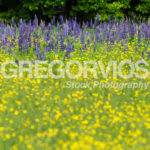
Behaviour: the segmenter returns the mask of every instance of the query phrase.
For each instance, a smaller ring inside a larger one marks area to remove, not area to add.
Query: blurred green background
[[[95,17],[98,12],[100,15],[100,19],[103,20],[108,20],[109,16],[110,16],[112,20],[113,18],[117,17],[118,19],[122,19],[123,17],[127,17],[135,21],[144,20],[144,21],[149,19],[150,15],[150,0],[0,0],[0,20],[6,21],[10,21],[12,17],[17,21],[21,18],[26,19],[26,20],[33,19],[35,14],[39,17],[38,18],[43,20],[48,21],[53,17],[51,16],[56,16],[58,19],[60,15],[66,18],[74,17],[76,16],[79,22],[80,21],[89,21],[90,19]]]

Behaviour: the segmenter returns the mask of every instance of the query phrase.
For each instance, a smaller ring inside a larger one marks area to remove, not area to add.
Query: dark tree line
[[[65,18],[74,17],[76,16],[79,21],[88,21],[95,17],[98,12],[100,15],[100,20],[108,20],[109,17],[113,18],[118,17],[116,18],[121,19],[124,17],[128,17],[135,20],[147,20],[150,16],[150,0],[0,0],[0,20],[5,20],[9,21],[12,17],[17,21],[21,18],[28,20],[33,18],[35,14],[37,15],[39,19],[42,19],[48,21],[55,15],[57,19],[59,16],[63,16]]]

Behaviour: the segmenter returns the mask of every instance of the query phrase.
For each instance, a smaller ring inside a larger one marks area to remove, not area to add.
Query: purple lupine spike
[[[16,39],[17,32],[17,29],[16,25],[15,25],[12,30],[13,30],[12,33],[13,31],[13,35]]]
[[[92,30],[91,33],[91,40],[94,41],[94,34]]]
[[[35,50],[37,58],[41,57],[40,56],[40,50],[36,45]]]
[[[93,22],[91,18],[90,24],[90,28],[93,28]]]
[[[24,48],[23,46],[24,50],[24,51],[28,51],[29,49],[28,41],[26,40],[24,40],[23,42]]]
[[[95,32],[97,33],[95,33],[96,37],[96,41],[99,42],[100,33],[100,29],[98,28],[97,27]]]
[[[45,27],[45,21],[42,21],[41,24],[41,30],[44,31]]]
[[[83,28],[85,31],[86,26],[85,22],[83,22]]]
[[[73,28],[74,32],[77,27],[77,24],[75,20],[73,23]],[[68,21],[66,23],[68,26]]]
[[[31,20],[29,20],[28,25],[29,26],[33,25],[32,24]]]
[[[12,26],[15,26],[15,22],[13,17],[11,20],[12,24]]]
[[[110,36],[108,32],[106,35],[107,39],[106,37],[107,47],[110,40]]]
[[[38,25],[38,19],[36,15],[35,16],[33,22],[33,24],[36,28]]]
[[[126,39],[127,34],[126,29],[126,27],[124,25],[121,37],[121,39]]]
[[[49,43],[45,50],[47,52],[48,52],[52,51],[52,47],[51,43]]]
[[[63,27],[61,31],[61,34],[65,39],[66,35],[66,30],[64,26]],[[59,32],[59,29],[58,30]]]
[[[56,26],[59,31],[60,28],[60,22],[57,22]]]
[[[55,19],[56,19],[54,15],[51,21],[51,24],[54,25],[55,25]]]
[[[118,25],[116,32],[116,40],[119,41],[120,41],[120,37],[121,33],[120,29],[120,25]]]
[[[80,29],[76,21],[75,23],[74,21],[73,25],[73,29],[75,37],[76,39],[78,37],[80,33]]]
[[[23,24],[23,20],[22,17],[19,21],[20,25]]]
[[[7,39],[6,38],[4,32],[2,35],[2,46],[5,51],[6,49]]]
[[[48,28],[49,31],[53,30],[52,29],[52,25],[53,24],[49,23],[47,28]]]
[[[46,42],[50,40],[50,33],[46,31],[44,37],[44,41],[46,41]]]
[[[64,21],[63,16],[60,16],[60,22],[62,26],[64,23]]]
[[[73,52],[72,46],[69,40],[67,42],[66,55],[67,58],[68,56],[71,52]]]
[[[113,44],[114,44],[115,40],[115,37],[113,32],[110,39],[110,43]]]
[[[90,46],[91,43],[89,37],[87,41],[88,46]]]
[[[25,24],[21,24],[19,27],[19,42],[18,40],[19,50],[21,52],[23,52],[24,45],[23,47],[24,43],[25,38],[26,40],[27,34],[26,28]],[[26,44],[26,43],[25,42],[25,44]]]
[[[67,21],[65,27],[66,36],[70,35],[68,34],[69,32],[69,27]]]
[[[9,36],[13,37],[11,35],[11,30],[10,26],[7,26],[5,31],[5,35],[8,37]]]
[[[130,37],[133,38],[135,34],[135,28],[133,24],[131,24],[129,31]]]
[[[80,43],[83,44],[85,43],[85,38],[84,31],[82,31],[81,34]]]
[[[60,42],[60,50],[63,51],[65,50],[64,40],[62,36],[61,35]]]

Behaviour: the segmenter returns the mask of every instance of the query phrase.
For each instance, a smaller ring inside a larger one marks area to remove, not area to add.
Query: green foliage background
[[[33,18],[35,14],[37,15],[39,19],[42,19],[48,21],[54,16],[58,17],[61,15],[65,17],[66,18],[73,17],[77,17],[79,21],[88,20],[95,17],[98,12],[100,15],[100,19],[103,20],[108,20],[108,15],[112,18],[118,17],[120,19],[127,16],[128,17],[135,20],[148,20],[148,19],[150,15],[150,0],[0,0],[0,19],[9,21],[12,17],[17,21],[21,18],[28,20]]]

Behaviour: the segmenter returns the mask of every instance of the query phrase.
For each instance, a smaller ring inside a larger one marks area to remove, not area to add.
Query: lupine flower
[[[65,50],[64,40],[62,36],[60,38],[60,50],[63,51]]]
[[[35,16],[33,22],[33,24],[36,28],[38,25],[38,19],[36,15]]]
[[[85,40],[84,30],[83,32],[82,30],[81,34],[80,43],[83,44],[84,44]]]
[[[63,16],[60,16],[60,24],[63,25],[64,23],[64,21]]]
[[[146,41],[147,44],[150,39],[150,29],[148,23],[139,23],[139,25],[127,19],[123,19],[120,23],[116,18],[113,24],[109,17],[109,22],[99,22],[99,15],[97,15],[94,21],[94,25],[92,19],[89,24],[88,22],[84,22],[82,26],[77,21],[77,17],[73,20],[66,20],[65,22],[62,16],[60,18],[60,22],[57,22],[57,26],[54,16],[51,21],[47,26],[43,20],[38,27],[38,19],[35,15],[35,17],[32,24],[31,20],[26,24],[22,18],[17,25],[12,18],[12,26],[6,23],[0,23],[0,46],[7,52],[13,53],[10,47],[15,48],[16,45],[19,51],[23,53],[28,51],[29,49],[33,49],[36,54],[41,53],[39,50],[43,48],[45,52],[49,52],[53,51],[57,52],[59,47],[63,52],[66,48],[65,43],[69,38],[70,43],[73,42],[72,47],[73,50],[73,45],[78,43],[82,44],[81,49],[86,51],[86,49],[90,49],[92,43],[98,42],[104,44],[107,42],[107,46],[123,40],[127,43],[129,41],[129,37],[132,38],[137,37],[139,45],[140,45],[142,41]],[[94,46],[95,51],[97,46]],[[40,43],[43,42],[44,46]],[[53,27],[55,24],[55,30]],[[59,42],[60,45],[58,45],[58,40]],[[67,45],[69,48],[68,42]]]
[[[69,40],[67,42],[66,55],[67,58],[68,56],[71,52],[73,52],[72,46]]]

